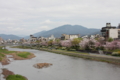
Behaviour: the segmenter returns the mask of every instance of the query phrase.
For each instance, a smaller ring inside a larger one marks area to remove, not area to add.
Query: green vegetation
[[[116,56],[120,57],[120,49],[119,51],[117,50],[111,54],[113,55],[111,56]]]
[[[112,38],[108,38],[107,40],[108,42],[112,42],[114,40]]]
[[[0,61],[2,61],[2,57],[0,57]]]
[[[11,48],[20,48],[25,49],[29,49],[31,47],[25,46],[15,46]]]
[[[60,54],[71,56],[81,58],[92,60],[94,60],[104,62],[115,64],[120,64],[119,60],[120,61],[119,59],[115,59],[111,58],[111,59],[108,57],[104,57],[97,55],[99,56],[95,55],[91,55],[87,53],[85,53],[74,51],[60,50],[53,50],[55,49],[51,50],[46,48],[40,48],[40,50],[51,52],[55,53]]]
[[[28,80],[26,78],[20,75],[10,75],[5,79],[8,80]]]
[[[53,40],[49,40],[51,41],[48,41],[48,45],[50,46],[54,45],[52,44],[53,42]]]
[[[1,53],[0,52],[0,57],[4,57],[5,55]]]
[[[17,54],[19,56],[25,58],[26,58],[31,54],[28,52],[21,52]]]
[[[0,50],[0,61],[2,61],[5,57],[6,53],[7,54],[11,55],[12,53],[23,58],[27,58],[29,57],[27,56],[32,54],[28,52],[23,52],[13,51],[9,51],[6,49],[4,49],[1,45]],[[22,46],[17,46],[20,47]]]
[[[80,39],[76,38],[71,41],[71,42],[73,46],[71,47],[74,49],[79,50],[79,47]]]
[[[0,53],[10,54],[11,53],[15,53],[17,51],[9,51],[5,49],[4,50],[0,50]]]
[[[1,53],[0,54],[0,62],[4,56],[5,58],[5,55]]]
[[[3,49],[3,47],[0,47],[0,53],[10,54],[11,53],[15,53],[17,51],[8,51],[7,49]],[[3,55],[3,57],[4,57],[4,56]]]

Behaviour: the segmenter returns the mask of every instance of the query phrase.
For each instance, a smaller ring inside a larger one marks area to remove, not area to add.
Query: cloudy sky
[[[76,25],[80,25],[84,26],[88,28],[99,28],[99,29],[104,26],[105,26],[106,22],[111,22],[112,25],[117,27],[120,22],[120,0],[0,0],[0,34],[7,34],[24,35],[28,35],[45,30],[49,30],[59,26],[67,24]]]

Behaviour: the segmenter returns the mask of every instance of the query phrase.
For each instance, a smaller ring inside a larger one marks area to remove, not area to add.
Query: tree
[[[108,38],[107,40],[108,42],[112,42],[113,40],[113,38]]]
[[[69,49],[70,51],[70,49],[72,46],[71,40],[63,40],[65,41],[61,41],[60,43],[62,47],[66,47],[68,51]]]
[[[76,38],[75,38],[70,42],[72,43],[72,47],[77,50],[79,49],[79,47],[80,39]]]
[[[48,45],[51,46],[53,45],[53,40],[49,40],[51,41],[48,41]]]
[[[90,47],[94,47],[92,46],[95,45],[95,44],[91,39],[88,43]]]
[[[48,46],[48,43],[46,41],[42,41],[40,45],[43,46]]]
[[[60,45],[60,39],[57,39],[55,40],[57,45]]]

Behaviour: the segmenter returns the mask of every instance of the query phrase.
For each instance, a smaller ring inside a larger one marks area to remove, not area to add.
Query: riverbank
[[[115,64],[120,65],[120,57],[116,57],[107,55],[96,54],[92,54],[79,52],[75,52],[60,50],[51,49],[53,50],[50,49],[40,48],[38,50],[46,51],[55,53],[60,54],[71,56],[76,57],[82,58],[86,59],[99,61],[104,62]]]
[[[2,67],[9,69],[7,70],[10,70],[16,74],[19,74],[24,76],[28,78],[28,80],[40,80],[38,79],[45,80],[59,80],[57,79],[64,80],[95,80],[99,79],[104,80],[119,80],[120,70],[120,66],[118,65],[109,64],[109,63],[95,61],[83,59],[82,58],[70,57],[65,55],[57,54],[50,52],[38,50],[32,49],[25,49],[13,48],[7,47],[8,50],[21,51],[28,51],[35,54],[36,56],[35,58],[28,60],[15,60],[10,64]],[[38,69],[33,66],[34,64],[38,64],[36,63],[52,63],[53,65],[49,67],[45,68],[45,67]],[[114,73],[116,74],[111,74]]]
[[[99,61],[104,62],[110,63],[118,65],[120,65],[120,57],[110,56],[111,55],[97,54],[92,54],[91,52],[91,54],[83,52],[73,51],[62,50],[56,49],[42,48],[41,46],[40,48],[32,47],[32,49],[36,49],[44,51],[53,52],[54,53],[66,55],[76,57],[82,58],[86,59]],[[20,47],[18,46],[17,46],[18,48]],[[20,48],[22,48],[21,46]],[[23,47],[23,49],[24,49],[24,48]]]
[[[17,75],[13,73],[13,72],[6,69],[2,69],[3,72],[1,73],[3,74],[5,79],[8,80],[28,80],[26,77],[22,76],[17,74]]]
[[[2,47],[0,47],[0,62],[3,64],[1,65],[5,65],[9,64],[9,60],[10,61],[7,57],[7,55],[11,55],[12,57],[10,58],[13,58],[15,60],[22,60],[34,58],[36,56],[32,53],[27,52],[13,51],[9,51],[6,49],[2,49]]]
[[[10,51],[2,47],[0,47],[0,59],[1,65],[5,65],[10,64],[11,60],[11,59],[16,60],[24,60],[33,58],[36,56],[34,54],[29,52],[15,51]],[[27,78],[23,76],[19,75],[16,75],[12,72],[6,69],[2,69],[2,74],[3,74],[5,79],[8,80],[27,80]]]

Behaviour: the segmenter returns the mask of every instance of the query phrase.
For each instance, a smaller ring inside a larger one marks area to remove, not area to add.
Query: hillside
[[[18,40],[22,38],[15,35],[12,35],[0,34],[0,38],[1,37],[5,40],[10,39],[14,40],[12,39],[17,39]]]
[[[70,25],[64,25],[59,27],[58,27],[48,31],[44,31],[33,34],[35,36],[40,37],[38,36],[48,37],[52,35],[54,35],[56,37],[60,37],[62,33],[63,34],[80,34],[81,36],[86,35],[88,35],[98,32],[99,34],[100,30],[101,29],[92,29],[84,27],[80,25],[72,25],[74,26]]]

